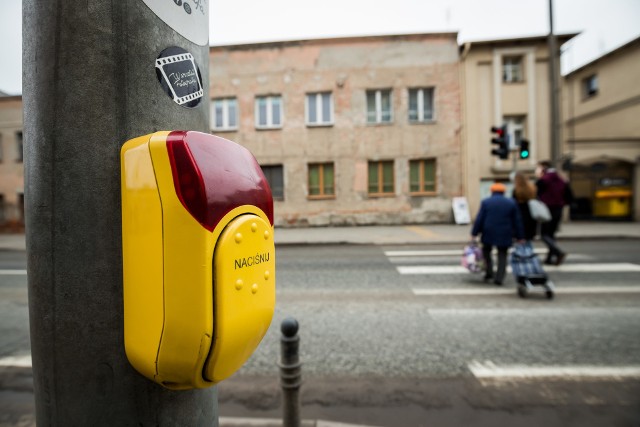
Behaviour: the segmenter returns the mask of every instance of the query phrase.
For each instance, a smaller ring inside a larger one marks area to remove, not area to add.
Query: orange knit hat
[[[506,190],[506,188],[504,184],[497,182],[493,184],[492,184],[490,188],[490,190],[492,193],[496,192],[500,193],[504,193]]]

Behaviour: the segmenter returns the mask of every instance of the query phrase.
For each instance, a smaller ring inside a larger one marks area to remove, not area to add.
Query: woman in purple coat
[[[497,285],[503,285],[506,269],[508,248],[512,245],[514,238],[521,241],[525,238],[519,210],[513,199],[504,197],[505,187],[502,183],[495,183],[490,187],[492,195],[482,201],[480,208],[472,229],[471,235],[474,240],[481,234],[482,249],[486,267],[485,280],[492,280]],[[491,253],[495,245],[498,251],[497,270],[494,275]]]

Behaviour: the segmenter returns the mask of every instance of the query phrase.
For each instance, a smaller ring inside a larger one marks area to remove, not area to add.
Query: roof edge
[[[278,40],[259,42],[253,42],[211,45],[209,46],[210,50],[233,49],[245,49],[286,47],[306,45],[337,43],[360,41],[385,40],[396,40],[400,39],[411,40],[415,40],[427,38],[440,38],[445,37],[457,40],[458,32],[411,33],[361,35],[333,37],[282,40]]]

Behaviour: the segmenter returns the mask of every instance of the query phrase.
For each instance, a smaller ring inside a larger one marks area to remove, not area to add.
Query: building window
[[[325,126],[333,124],[333,107],[332,92],[323,92],[321,93],[311,93],[306,95],[306,120],[308,126]]]
[[[308,165],[308,193],[310,198],[330,198],[334,197],[335,193],[334,164],[332,163],[317,163]]]
[[[507,132],[509,140],[509,149],[516,149],[520,144],[520,140],[524,138],[525,130],[526,116],[503,116],[503,121],[507,126]]]
[[[238,113],[237,98],[221,98],[219,99],[215,99],[211,101],[211,128],[218,131],[233,130],[237,130],[238,126]]]
[[[263,172],[271,189],[272,195],[274,200],[284,200],[284,190],[283,169],[283,165],[265,165],[261,167]]]
[[[598,93],[598,82],[597,75],[591,75],[583,80],[583,88],[584,98],[590,98],[596,96]]]
[[[22,131],[18,131],[15,135],[16,141],[16,161],[21,163],[22,161],[23,163],[23,133]]]
[[[0,225],[2,225],[4,224],[6,220],[5,205],[4,195],[2,194],[0,194]]]
[[[386,161],[370,161],[368,164],[368,192],[369,196],[386,196],[394,194],[394,164],[392,160]]]
[[[266,129],[281,128],[282,124],[282,99],[280,95],[272,95],[270,96],[261,96],[256,98],[255,105],[256,128],[261,129]]]
[[[410,193],[415,194],[434,194],[436,191],[436,159],[418,159],[410,161]]]
[[[367,105],[367,123],[390,123],[392,120],[392,114],[391,91],[390,89],[386,90],[370,90],[366,91]]]
[[[433,102],[434,88],[421,88],[417,89],[409,89],[409,122],[428,122],[433,121],[434,117]]]
[[[18,199],[19,219],[20,223],[24,225],[25,221],[25,208],[24,193],[18,193]]]
[[[504,56],[503,59],[503,82],[508,83],[513,83],[525,81],[524,80],[522,64],[522,56]]]

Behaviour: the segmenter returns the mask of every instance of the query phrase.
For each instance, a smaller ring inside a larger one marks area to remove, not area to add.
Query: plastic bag
[[[539,200],[535,199],[530,199],[528,202],[528,206],[530,213],[531,217],[535,220],[542,223],[549,222],[551,219],[551,214],[548,208],[544,203]]]
[[[484,259],[481,250],[475,242],[471,242],[463,248],[463,256],[460,264],[472,273],[480,273],[484,271],[485,267]]]

